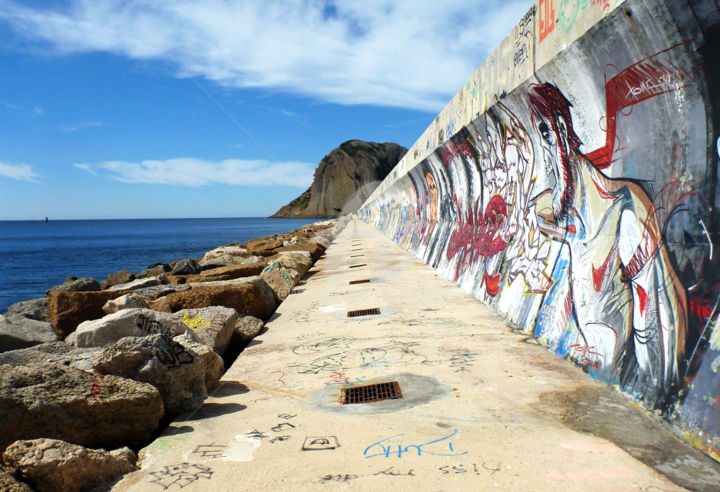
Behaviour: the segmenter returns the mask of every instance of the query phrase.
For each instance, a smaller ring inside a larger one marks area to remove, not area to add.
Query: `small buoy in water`
[[[49,221],[48,217],[45,217],[45,222],[49,222]]]

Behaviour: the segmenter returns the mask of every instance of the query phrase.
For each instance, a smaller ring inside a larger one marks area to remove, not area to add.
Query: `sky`
[[[134,0],[0,0],[0,220],[151,218],[213,217],[256,217],[270,215],[308,188],[318,162],[342,142],[353,139],[380,142],[395,142],[408,148],[533,4],[532,0],[322,0]]]

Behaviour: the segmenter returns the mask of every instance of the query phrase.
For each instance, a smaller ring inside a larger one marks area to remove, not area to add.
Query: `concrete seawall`
[[[720,7],[715,1],[655,0],[539,0],[442,112],[359,211],[360,216],[443,275],[512,321],[517,327],[599,379],[615,384],[644,404],[663,413],[681,435],[714,458],[720,459],[720,327],[716,328],[720,298],[720,267],[715,247],[720,229],[717,193],[720,117]]]

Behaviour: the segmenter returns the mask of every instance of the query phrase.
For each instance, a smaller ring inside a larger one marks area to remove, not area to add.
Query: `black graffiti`
[[[166,491],[175,485],[179,488],[183,488],[201,479],[210,479],[214,473],[212,469],[206,465],[185,463],[175,465],[165,466],[163,470],[149,473],[152,478],[149,482],[160,486]]]
[[[153,354],[160,362],[166,365],[175,367],[180,365],[194,363],[194,356],[184,348],[180,343],[176,342],[166,335],[162,335],[155,343],[153,347]]]
[[[204,458],[216,458],[225,457],[224,453],[226,446],[214,444],[208,444],[206,445],[200,445],[196,447],[192,454],[197,454]]]
[[[325,450],[333,450],[340,447],[337,437],[333,436],[320,436],[316,437],[306,437],[306,438],[302,447],[302,451]]]
[[[403,473],[394,471],[394,467],[392,466],[390,467],[373,474],[375,476],[381,475],[392,476],[415,476],[414,471],[415,470],[411,469],[407,472]]]
[[[171,334],[169,330],[165,327],[158,321],[150,319],[150,318],[143,314],[139,314],[136,324],[137,328],[149,334],[154,334],[159,333],[163,335],[170,336]]]
[[[321,477],[321,482],[348,482],[354,479],[356,479],[359,477],[357,475],[345,474],[346,475],[338,474],[334,475],[330,474]]]

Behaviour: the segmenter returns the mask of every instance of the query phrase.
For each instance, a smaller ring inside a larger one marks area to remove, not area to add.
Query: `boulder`
[[[225,365],[222,358],[209,346],[196,340],[187,334],[174,337],[174,340],[182,345],[191,349],[201,357],[205,363],[205,386],[208,392],[209,392],[217,386],[219,380],[225,371]]]
[[[327,247],[310,240],[308,241],[300,242],[296,244],[289,246],[277,249],[277,253],[288,252],[296,252],[301,251],[310,253],[313,262],[317,261],[322,255]]]
[[[237,312],[234,309],[221,306],[212,306],[203,308],[180,310],[173,315],[173,318],[183,322],[193,333],[196,339],[198,339],[221,355],[227,347],[234,332],[238,318]]]
[[[257,256],[253,255],[246,258],[241,261],[241,264],[253,264],[262,263],[262,260]]]
[[[8,446],[1,457],[5,465],[16,468],[16,474],[29,483],[39,492],[79,490],[88,490],[101,487],[106,490],[112,482],[123,475],[137,469],[135,465],[137,458],[134,452],[126,447],[109,452],[102,449],[90,449],[60,440],[52,439],[18,440]]]
[[[312,241],[317,244],[326,249],[330,246],[331,242],[331,240],[323,236],[318,235],[318,236],[313,237]]]
[[[53,287],[46,292],[47,295],[51,292],[67,292],[90,291],[97,291],[101,290],[100,284],[92,277],[77,278],[73,277],[68,277],[64,283]]]
[[[205,253],[202,259],[208,259],[227,255],[234,256],[243,256],[248,254],[247,249],[241,245],[236,243],[237,244],[233,244],[219,247]]]
[[[206,270],[196,275],[191,275],[187,277],[187,283],[212,282],[210,281],[230,280],[238,278],[254,276],[260,274],[263,269],[263,263],[256,263],[252,264],[240,264],[227,266]]]
[[[101,285],[102,289],[106,289],[113,286],[130,282],[135,280],[135,275],[128,270],[121,270],[117,272],[109,275],[106,279],[102,281]]]
[[[163,414],[163,404],[158,390],[151,385],[116,376],[103,376],[79,369],[52,364],[25,366],[0,365],[0,420],[3,430],[0,434],[0,450],[15,441],[22,439],[49,438],[58,439],[90,447],[100,447],[111,449],[122,446],[140,447],[148,443]]]
[[[252,316],[244,316],[237,321],[235,325],[235,335],[237,336],[246,343],[255,338],[260,332],[264,326],[264,322],[261,320]]]
[[[177,275],[196,274],[200,272],[200,268],[196,260],[191,258],[187,258],[177,262],[174,266],[172,270],[172,274]]]
[[[6,316],[21,315],[34,320],[41,321],[49,321],[48,306],[48,301],[47,297],[43,297],[19,302],[14,304],[9,307],[6,313]]]
[[[252,239],[247,242],[247,249],[250,255],[265,256],[272,256],[277,248],[283,247],[283,239],[276,236],[272,236],[270,237],[265,237],[256,239]]]
[[[138,308],[148,308],[148,303],[146,298],[136,293],[126,294],[114,299],[109,300],[102,308],[103,312],[110,314],[115,313],[123,309]]]
[[[192,289],[192,285],[171,283],[166,285],[160,285],[138,289],[133,292],[149,300],[153,300],[159,297],[162,297],[171,293]]]
[[[167,336],[161,335],[152,335],[143,337],[125,337],[106,347],[94,365],[94,369],[99,373],[116,375],[148,383],[157,388],[163,400],[167,414],[175,414],[192,410],[200,406],[207,396],[207,389],[205,385],[206,373],[205,359],[196,352]]]
[[[137,279],[127,283],[119,284],[113,286],[108,288],[107,290],[112,291],[124,290],[127,291],[141,289],[143,288],[156,286],[164,283],[168,283],[167,275],[166,277],[164,273],[159,276],[155,277],[148,277]]]
[[[175,312],[185,309],[192,309],[213,306],[222,306],[233,308],[240,314],[254,316],[264,320],[268,319],[276,309],[277,302],[272,291],[265,281],[258,277],[248,277],[240,281],[216,282],[201,284],[194,284],[190,290],[174,293],[158,299],[150,305],[153,310],[169,312]]]
[[[108,300],[116,298],[128,293],[122,291],[76,292],[52,291],[48,297],[49,318],[52,325],[61,340],[65,338],[76,329],[79,324],[85,321],[101,318],[105,315],[102,308]]]
[[[150,309],[140,309],[132,308],[123,310],[105,316],[100,319],[82,322],[77,328],[65,341],[70,344],[80,347],[102,347],[117,341],[124,337],[133,336],[140,337],[153,334],[161,334],[172,336],[184,333],[189,330],[181,320],[166,313],[157,312]]]
[[[33,492],[33,490],[30,486],[23,482],[21,482],[16,479],[11,475],[2,469],[0,469],[0,490],[7,492]]]
[[[0,315],[0,352],[25,348],[42,343],[56,341],[57,335],[49,322],[33,320],[22,315],[16,315],[4,316]]]
[[[304,276],[313,264],[312,258],[310,253],[306,251],[292,251],[290,252],[281,252],[276,259],[283,267],[297,271],[301,277]]]
[[[242,262],[243,258],[227,254],[222,255],[218,256],[208,256],[206,255],[198,264],[201,270],[205,270],[238,264]]]
[[[134,276],[137,278],[142,278],[150,276],[157,276],[167,272],[170,272],[172,269],[169,265],[161,263],[153,263]]]
[[[279,302],[285,300],[295,285],[299,282],[301,275],[296,270],[283,267],[279,261],[276,260],[269,263],[267,267],[261,272],[261,277],[270,287],[273,291]]]
[[[92,365],[101,352],[101,348],[84,348],[80,349],[61,341],[40,344],[29,348],[8,351],[0,354],[0,365],[6,364],[14,366],[20,366],[48,364],[55,364],[73,367],[90,371],[93,371]]]

